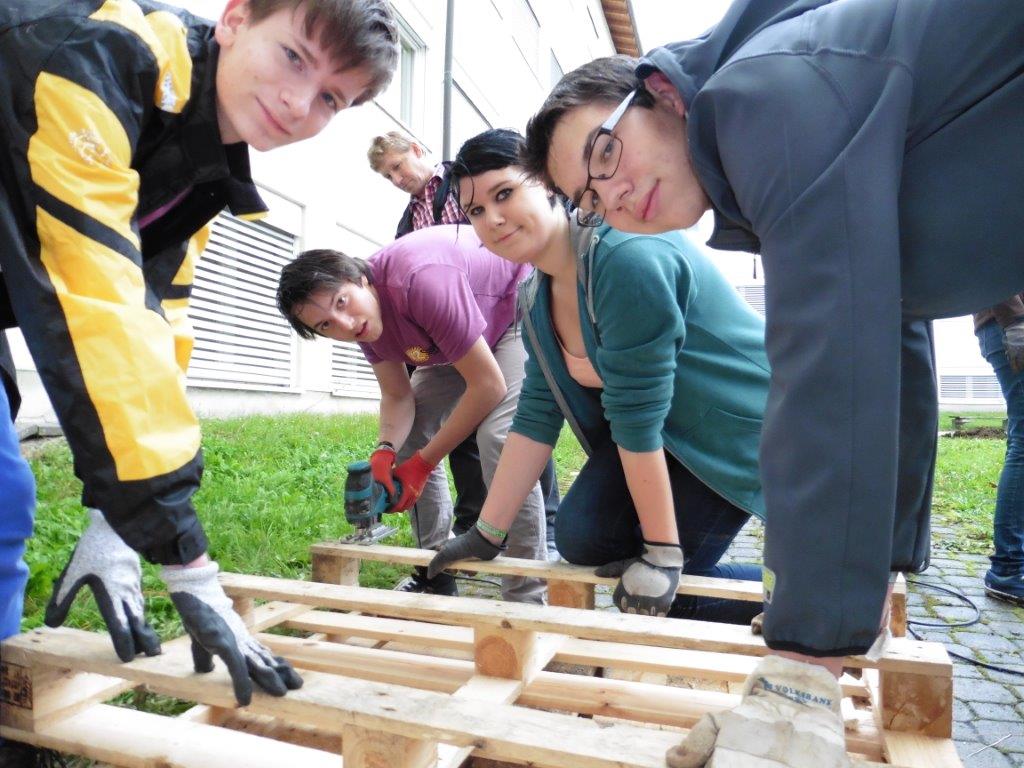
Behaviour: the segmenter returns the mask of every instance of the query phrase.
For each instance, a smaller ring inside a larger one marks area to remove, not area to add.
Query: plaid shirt
[[[417,230],[432,226],[436,223],[445,224],[468,223],[467,219],[458,204],[455,195],[450,194],[442,210],[440,223],[434,221],[432,208],[434,196],[442,182],[445,171],[444,164],[437,164],[433,175],[428,181],[422,195],[411,197],[410,204],[412,211],[412,222],[414,230]]]

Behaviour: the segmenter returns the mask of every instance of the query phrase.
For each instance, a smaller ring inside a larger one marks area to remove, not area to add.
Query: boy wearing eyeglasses
[[[764,638],[773,652],[748,681],[744,703],[736,711],[704,721],[669,758],[671,766],[698,766],[708,758],[746,760],[757,754],[769,765],[846,765],[836,677],[844,656],[877,649],[891,573],[927,567],[930,500],[937,432],[937,400],[930,318],[963,314],[994,304],[1024,285],[1019,233],[1024,225],[1024,154],[1019,150],[1024,124],[1024,7],[1015,0],[979,2],[864,0],[737,0],[716,27],[700,38],[653,50],[643,61],[597,60],[563,77],[529,126],[527,167],[618,229],[650,233],[692,226],[707,209],[715,213],[714,247],[761,252],[766,272],[767,348],[772,374],[761,452],[761,470],[767,509]],[[607,120],[636,91],[612,132],[619,146],[615,171],[605,172],[591,149]],[[757,722],[776,723],[777,740],[756,737]],[[809,738],[815,749],[790,748],[801,738]]]

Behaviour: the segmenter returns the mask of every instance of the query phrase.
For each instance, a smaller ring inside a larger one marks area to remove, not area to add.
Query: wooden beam
[[[6,727],[0,728],[1,737],[128,768],[210,768],[215,765],[227,768],[243,764],[248,768],[342,768],[339,755],[298,746],[183,719],[166,717],[108,705],[94,705],[88,709],[45,727],[34,733]]]
[[[743,682],[757,664],[757,657],[679,649],[661,648],[639,645],[565,638],[551,660],[559,663],[608,668],[735,682]],[[286,627],[331,635],[344,635],[392,641],[415,647],[472,651],[473,641],[471,628],[313,610],[288,621]],[[864,682],[846,674],[840,680],[845,695],[867,697],[868,691]]]
[[[678,735],[626,724],[601,725],[575,717],[500,704],[481,707],[479,702],[425,691],[305,671],[303,687],[279,698],[256,691],[248,711],[278,716],[328,730],[348,724],[414,739],[442,740],[459,747],[474,747],[484,757],[559,768],[664,768],[664,752],[678,740]],[[62,663],[100,674],[116,673],[169,695],[217,706],[234,706],[234,697],[230,679],[221,664],[208,674],[194,674],[189,653],[141,659],[122,665],[109,652],[109,640],[103,636],[71,630],[33,631],[5,642],[4,650],[36,664]]]
[[[588,639],[761,656],[769,652],[762,639],[752,634],[748,627],[690,620],[582,610],[470,598],[460,598],[318,584],[310,582],[222,573],[219,579],[229,595],[241,594],[272,600],[283,600],[334,609],[367,612],[385,616],[443,623],[562,634]],[[843,660],[846,666],[926,675],[944,669],[948,664],[948,656],[938,644],[895,638],[889,642],[881,659],[873,662],[860,655]]]
[[[524,576],[552,580],[614,586],[618,579],[595,576],[593,567],[499,556],[491,561],[464,560],[452,565],[453,569],[471,572],[481,572],[503,575]],[[337,542],[323,542],[311,546],[310,550],[315,562],[318,557],[339,557],[407,565],[427,565],[433,558],[435,551],[383,545],[364,546]],[[763,590],[760,582],[693,576],[683,574],[680,579],[678,594],[699,595],[756,602],[763,602]]]

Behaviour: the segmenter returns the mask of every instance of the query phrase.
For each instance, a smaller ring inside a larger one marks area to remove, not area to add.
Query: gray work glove
[[[467,559],[492,560],[506,548],[504,544],[498,545],[492,543],[484,537],[475,526],[466,532],[454,538],[446,540],[428,566],[427,577],[432,579],[451,564],[457,561]]]
[[[769,655],[761,660],[745,682],[740,704],[731,710],[704,715],[692,729],[685,740],[666,754],[668,768],[700,768],[708,764],[718,768],[747,768],[754,765],[764,768],[848,768],[852,765],[845,748],[844,726],[840,712],[841,690],[835,677],[824,667]]]
[[[1011,367],[1014,373],[1021,373],[1024,369],[1024,320],[1019,320],[1003,329],[1003,343],[1006,354]]]
[[[68,562],[55,583],[51,597],[46,607],[44,620],[47,626],[56,627],[64,623],[74,599],[84,584],[90,587],[112,640],[116,654],[124,662],[131,661],[139,652],[153,657],[161,652],[160,639],[144,617],[144,602],[141,590],[141,568],[138,556],[109,525],[99,510],[89,509],[90,525],[80,538]]]
[[[192,639],[192,652],[195,670],[199,672],[213,671],[213,655],[220,656],[229,671],[238,703],[243,706],[250,704],[254,681],[269,694],[282,697],[289,689],[301,688],[302,680],[284,658],[274,656],[250,634],[217,580],[218,566],[212,561],[206,565],[191,568],[163,567],[162,574],[173,602],[180,615],[184,629]]]
[[[603,577],[621,577],[613,595],[613,602],[624,613],[658,616],[666,616],[674,598],[683,564],[683,554],[680,544],[655,543],[644,541],[644,552],[640,557],[611,562],[595,569],[595,575]]]

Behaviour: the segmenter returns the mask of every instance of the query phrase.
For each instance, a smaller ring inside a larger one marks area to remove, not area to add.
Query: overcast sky
[[[631,0],[643,50],[647,51],[664,43],[696,37],[708,28],[718,22],[730,4],[730,0]]]

